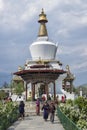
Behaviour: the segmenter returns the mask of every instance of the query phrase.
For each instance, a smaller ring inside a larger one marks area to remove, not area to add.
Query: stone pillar
[[[35,84],[33,84],[33,98],[35,101]]]
[[[32,101],[34,101],[35,97],[35,84],[32,84]]]
[[[26,95],[26,102],[27,100],[27,82],[25,83]]]
[[[56,91],[55,82],[53,83],[54,89],[54,101],[56,98]]]
[[[47,97],[47,101],[48,99],[48,84],[45,84],[45,93]]]

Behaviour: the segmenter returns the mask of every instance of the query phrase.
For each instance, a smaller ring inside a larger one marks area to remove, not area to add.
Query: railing
[[[62,124],[65,129],[66,130],[82,130],[80,129],[75,125],[76,124],[72,122],[69,118],[65,116],[66,115],[62,113],[59,107],[57,109],[57,113],[58,117],[60,120]]]

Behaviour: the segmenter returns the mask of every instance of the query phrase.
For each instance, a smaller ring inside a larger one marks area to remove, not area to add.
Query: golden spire
[[[44,14],[44,10],[42,8],[42,11],[40,15],[39,16],[39,20],[37,21],[41,24],[40,25],[38,36],[48,36],[46,27],[45,23],[49,22],[48,21],[46,17],[46,14]]]

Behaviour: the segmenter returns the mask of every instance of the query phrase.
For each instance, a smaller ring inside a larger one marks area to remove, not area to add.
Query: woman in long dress
[[[53,122],[54,122],[54,120],[55,112],[56,108],[53,102],[51,102],[50,107],[50,121]]]
[[[47,100],[42,107],[43,113],[43,117],[45,121],[47,121],[49,113],[49,103],[48,105]]]
[[[40,115],[40,103],[39,99],[37,99],[36,104],[36,115]]]
[[[19,105],[19,110],[20,116],[23,120],[24,118],[24,114],[25,110],[24,109],[25,105],[23,101],[21,101]]]

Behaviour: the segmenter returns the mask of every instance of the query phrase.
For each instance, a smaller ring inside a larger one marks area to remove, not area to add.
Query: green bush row
[[[65,104],[60,104],[60,106],[59,106],[62,112],[70,119],[81,129],[83,130],[87,130],[87,99],[86,99],[83,97],[79,97],[74,100],[74,101],[70,99],[71,100],[67,100]]]
[[[9,102],[5,104],[0,104],[0,130],[6,130],[11,124],[17,120],[19,116],[18,105],[13,103],[14,102]]]

